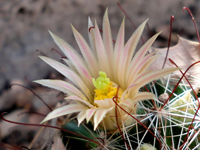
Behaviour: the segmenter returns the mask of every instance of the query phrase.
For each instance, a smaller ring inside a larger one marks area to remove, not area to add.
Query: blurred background
[[[50,107],[54,108],[56,103],[63,100],[63,95],[57,92],[40,86],[31,81],[44,78],[64,78],[37,57],[40,55],[46,55],[52,58],[59,60],[61,56],[55,51],[50,50],[53,48],[58,49],[49,34],[48,29],[66,41],[79,51],[71,30],[70,22],[88,41],[88,31],[87,27],[88,17],[89,15],[94,23],[95,18],[100,28],[104,12],[108,6],[108,9],[113,38],[115,39],[122,20],[125,15],[122,10],[118,7],[117,2],[124,9],[131,20],[133,24],[126,18],[126,41],[131,35],[136,27],[149,18],[148,25],[143,34],[144,41],[157,32],[164,30],[154,45],[156,47],[167,47],[169,32],[170,16],[174,15],[175,19],[173,23],[172,32],[172,40],[171,45],[177,44],[177,34],[185,38],[192,40],[197,40],[197,35],[191,17],[187,11],[181,11],[184,6],[189,8],[192,12],[196,20],[198,28],[200,25],[200,0],[153,0],[149,1],[143,0],[111,0],[107,1],[99,0],[0,0],[0,112],[8,112],[5,118],[19,122],[34,123],[39,123],[43,118],[43,116],[31,113],[30,111],[45,114],[49,112],[48,108],[39,100],[37,96],[25,88],[18,86],[14,86],[10,89],[10,85],[16,83],[32,89],[46,101]],[[0,119],[0,149],[9,148],[10,145],[19,147],[23,145],[28,146],[31,142],[37,132],[38,128],[30,127],[26,127],[5,122]],[[41,148],[42,141],[37,141],[34,145],[36,150]]]

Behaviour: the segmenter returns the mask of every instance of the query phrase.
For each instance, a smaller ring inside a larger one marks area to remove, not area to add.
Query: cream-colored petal
[[[65,54],[75,67],[81,77],[85,82],[88,86],[88,87],[92,87],[92,82],[91,78],[92,79],[91,75],[82,58],[71,46],[62,39],[57,36],[51,32],[50,33],[55,42],[62,51]]]
[[[98,76],[99,68],[98,64],[97,59],[93,53],[89,46],[85,40],[77,30],[72,26],[72,30],[73,32],[78,45],[84,58],[84,60],[85,60],[89,70],[90,70],[91,73],[93,77],[97,77]]]
[[[138,78],[133,81],[135,83],[140,85],[141,87],[148,83],[152,81],[160,78],[177,70],[179,69],[176,68],[166,68],[164,69],[153,71]]]
[[[78,73],[75,67],[70,60],[63,58],[62,60],[65,62],[68,67],[76,73],[78,74]]]
[[[88,34],[89,38],[90,46],[93,51],[93,52],[97,59],[97,54],[95,44],[95,35],[94,26],[89,16],[88,18]]]
[[[98,108],[94,108],[86,110],[86,119],[87,123],[88,123]]]
[[[126,98],[124,97],[127,97],[128,90],[129,92],[131,88],[134,88],[138,85],[134,83],[130,85],[123,93],[120,99],[121,99],[121,101],[125,100]]]
[[[112,62],[113,54],[113,41],[111,32],[109,19],[108,16],[108,8],[107,8],[104,15],[103,20],[103,41],[106,51],[108,57],[108,61],[111,69],[114,67],[112,67],[113,65],[113,60]],[[113,76],[113,71],[111,71],[111,76]]]
[[[142,101],[143,100],[155,99],[155,95],[153,93],[147,92],[141,92],[135,95],[135,96],[131,98],[134,102]]]
[[[111,72],[108,59],[109,59],[107,55],[107,53],[103,43],[101,35],[97,24],[95,20],[95,45],[97,53],[98,62],[99,64],[100,70],[106,72],[107,76],[112,80],[111,76]]]
[[[52,119],[62,116],[73,113],[87,110],[89,108],[84,106],[85,105],[75,104],[70,104],[72,105],[67,105],[56,109],[49,113],[41,123],[43,123]]]
[[[96,129],[101,121],[102,121],[106,114],[114,108],[115,107],[112,107],[108,109],[98,109],[96,112],[94,116],[94,130],[96,130]]]
[[[134,95],[139,89],[140,88],[147,84],[148,83],[152,81],[160,78],[177,70],[177,68],[165,68],[167,69],[163,69],[149,72],[149,73],[147,72],[146,74],[146,72],[140,75],[136,78],[135,79],[133,82],[133,85],[135,85],[135,84],[137,85],[133,88],[131,88],[130,87],[132,86],[132,83],[128,88],[128,89],[130,88],[130,89],[129,92],[130,95],[127,96],[129,96]]]
[[[138,62],[143,58],[153,43],[160,33],[160,32],[156,34],[147,41],[139,50],[134,57],[130,64],[128,70],[127,68],[127,73],[128,77],[127,78],[127,82],[130,82],[130,78],[134,78],[137,74],[135,74],[136,69],[139,64]]]
[[[116,74],[119,72],[117,71],[121,68],[118,67],[120,58],[122,54],[124,46],[124,40],[125,32],[124,30],[125,18],[124,18],[121,24],[117,37],[115,44],[114,51],[113,66],[114,76],[114,80],[118,85],[118,76]]]
[[[139,61],[142,57],[144,57],[149,49],[152,45],[153,43],[159,35],[161,32],[160,32],[156,34],[147,41],[138,51],[132,61],[135,62]]]
[[[67,97],[66,96],[65,100],[72,100],[80,102],[86,105],[91,108],[95,108],[94,107],[93,105],[88,102],[90,101],[85,100],[87,99],[81,98],[75,95],[72,95]]]
[[[86,117],[86,110],[81,111],[77,116],[78,124],[79,127],[82,122]]]
[[[129,40],[126,44],[124,48],[123,53],[120,58],[118,68],[119,66],[118,73],[118,78],[119,84],[122,89],[125,89],[125,79],[128,67],[127,67],[131,60],[133,56],[133,52],[134,53],[139,40],[144,29],[145,25],[147,21],[147,20],[145,21],[138,27]]]
[[[60,91],[64,93],[68,93],[77,95],[82,98],[86,98],[84,94],[81,91],[71,84],[67,82],[60,80],[51,80],[46,79],[42,80],[39,80],[33,81],[47,87],[55,89]]]
[[[122,102],[119,104],[122,105],[123,108],[125,106],[131,109],[134,109],[134,105],[136,104],[132,99],[128,98],[126,99]]]
[[[140,68],[138,72],[138,74],[142,74],[143,73],[148,69],[149,69],[149,68],[152,64],[159,56],[157,55],[153,56],[150,56],[150,57],[146,59],[147,58],[144,58],[144,62],[142,62],[142,65],[138,68]]]
[[[96,100],[93,102],[99,106],[99,108],[104,109],[108,109],[116,105],[114,104],[116,103],[114,103],[112,98],[108,99],[100,100]]]
[[[146,56],[136,64],[134,68],[135,72],[131,75],[129,75],[129,78],[127,84],[128,87],[130,83],[132,83],[138,74],[141,74],[148,70],[150,65],[156,60],[157,57],[158,59],[158,55],[153,56],[153,55],[150,54]]]
[[[74,84],[81,89],[90,101],[93,99],[93,98],[90,91],[86,85],[80,77],[68,67],[59,62],[52,59],[44,56],[40,56],[40,58],[55,69],[67,78],[73,82],[73,84]]]

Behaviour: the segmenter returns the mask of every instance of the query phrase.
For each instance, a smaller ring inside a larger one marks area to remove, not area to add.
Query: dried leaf
[[[177,44],[176,45],[169,48],[168,58],[164,67],[164,68],[173,67],[175,66],[169,61],[169,58],[173,60],[183,72],[192,64],[200,60],[200,46],[198,42],[191,41],[178,36],[179,39]],[[152,68],[157,69],[158,69],[162,68],[165,58],[167,50],[167,48],[153,48],[150,50],[154,51],[158,51],[156,53],[161,56],[157,58],[157,60],[152,64]],[[189,78],[191,83],[192,81],[192,85],[199,83],[200,74],[200,70],[199,68],[200,64],[196,64],[189,70],[187,74],[186,73],[188,80]],[[175,71],[172,76],[176,78],[181,76],[183,75],[179,72],[181,71]]]

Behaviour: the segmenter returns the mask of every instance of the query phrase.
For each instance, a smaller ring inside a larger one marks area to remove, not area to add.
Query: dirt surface
[[[34,89],[41,96],[53,109],[57,102],[63,100],[63,95],[58,96],[58,92],[43,88],[31,82],[34,80],[44,78],[62,78],[57,72],[43,62],[38,57],[41,53],[53,58],[59,60],[60,55],[54,51],[51,51],[52,48],[58,49],[47,31],[49,30],[61,37],[78,50],[78,48],[73,36],[70,25],[71,22],[77,30],[87,39],[87,26],[88,16],[90,16],[93,22],[96,19],[101,29],[102,18],[107,6],[109,9],[109,14],[113,38],[114,40],[124,15],[117,4],[118,2],[132,20],[134,27],[126,17],[126,40],[130,36],[137,26],[148,18],[149,31],[145,28],[144,37],[145,42],[150,35],[162,30],[164,30],[157,42],[154,46],[162,47],[166,47],[169,33],[170,16],[174,14],[175,18],[173,24],[172,45],[177,42],[176,33],[191,40],[197,40],[196,32],[189,14],[187,11],[181,11],[184,6],[190,8],[196,20],[198,28],[200,25],[200,1],[196,0],[153,0],[149,1],[145,0],[111,0],[107,1],[99,0],[0,0],[0,67],[0,112],[8,111],[11,120],[36,123],[40,122],[42,118],[31,115],[26,115],[20,118],[17,114],[31,110],[42,114],[46,114],[50,111],[39,101],[37,97],[29,91],[19,86],[11,89],[8,88],[11,83],[18,83]],[[0,124],[1,128],[0,137],[3,142],[16,145],[28,145],[31,141],[36,133],[36,129],[31,127],[27,128],[28,138],[26,134],[22,134],[18,140],[10,138],[10,134],[18,135],[19,131],[26,129],[19,126],[15,132],[13,125],[8,125],[1,121]]]

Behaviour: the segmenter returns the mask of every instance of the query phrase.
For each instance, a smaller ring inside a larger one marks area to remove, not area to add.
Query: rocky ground
[[[49,112],[48,108],[43,105],[38,99],[38,97],[26,89],[19,86],[13,86],[10,90],[10,84],[16,83],[27,86],[35,91],[39,95],[40,95],[53,109],[58,101],[62,101],[63,95],[49,89],[41,87],[31,82],[34,80],[44,78],[63,78],[52,69],[38,58],[38,55],[43,54],[59,60],[60,56],[57,52],[50,50],[53,48],[58,49],[47,31],[49,30],[61,37],[74,47],[78,49],[71,30],[70,23],[87,39],[87,21],[89,15],[93,21],[96,19],[101,28],[102,17],[106,8],[109,7],[109,14],[113,37],[115,39],[118,29],[123,18],[124,14],[117,4],[118,2],[126,12],[134,24],[133,26],[126,17],[126,40],[135,29],[134,26],[137,26],[149,17],[148,25],[150,30],[146,28],[143,36],[145,41],[151,35],[163,29],[163,32],[154,46],[159,47],[166,47],[168,39],[170,16],[174,14],[175,20],[173,24],[172,44],[176,44],[177,40],[177,34],[182,36],[191,40],[197,40],[196,32],[190,16],[187,11],[183,12],[182,9],[185,6],[191,10],[196,20],[198,28],[200,25],[200,2],[196,0],[185,1],[181,0],[153,0],[149,1],[143,0],[111,0],[107,1],[99,0],[0,0],[0,87],[0,112],[8,112],[7,118],[20,122],[38,123],[42,120],[42,116],[38,116],[35,114],[27,114],[27,110],[45,114]],[[25,128],[20,126],[0,121],[0,146],[7,147],[2,143],[7,143],[14,146],[27,145],[31,142],[36,133],[37,129],[30,127]],[[26,112],[24,115],[20,113]]]

